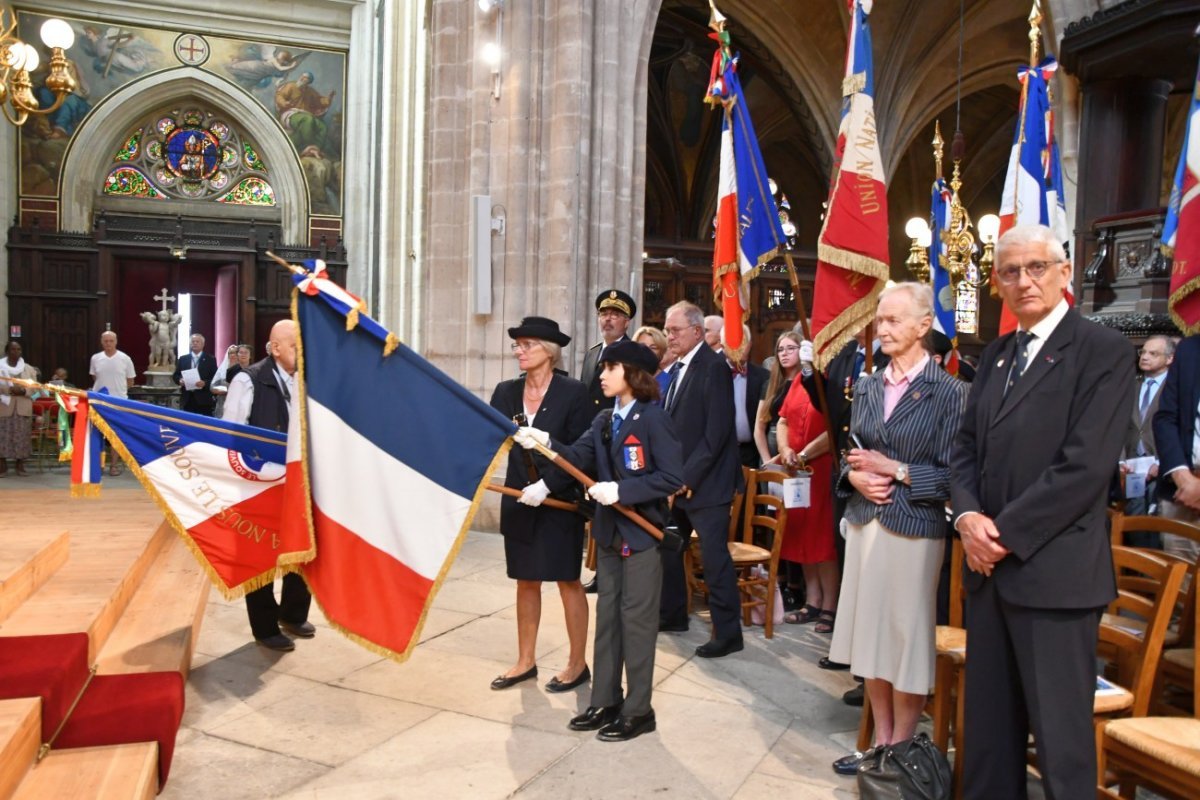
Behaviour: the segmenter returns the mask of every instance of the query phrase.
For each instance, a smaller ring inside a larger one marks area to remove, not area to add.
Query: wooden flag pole
[[[797,273],[790,251],[783,249],[784,257],[788,272],[789,279],[793,292],[804,339],[812,343],[813,341],[808,321],[808,313],[802,296]],[[829,408],[826,393],[825,378],[819,369],[814,364],[813,369],[819,409],[826,421],[828,431],[830,436],[836,439],[834,425]]]
[[[683,552],[683,540],[675,533],[664,533],[635,511],[619,503],[614,503],[611,507],[631,520],[665,546]],[[589,488],[597,482],[562,457],[550,447],[535,443],[536,449],[555,464],[581,483],[585,488]]]
[[[548,498],[543,501],[542,505],[552,508],[581,513],[577,504],[570,503],[552,498]],[[491,483],[486,488],[491,491],[516,498],[520,498],[523,493],[521,490],[503,485]]]

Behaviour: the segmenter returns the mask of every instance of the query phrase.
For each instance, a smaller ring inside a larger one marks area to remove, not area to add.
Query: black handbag
[[[920,733],[910,739],[879,749],[860,765],[857,775],[857,785],[861,800],[950,800],[952,793],[952,772],[946,756],[925,733]]]

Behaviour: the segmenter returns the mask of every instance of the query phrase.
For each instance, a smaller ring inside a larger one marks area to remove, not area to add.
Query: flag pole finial
[[[935,121],[935,133],[932,142],[934,154],[936,174],[935,177],[939,179],[943,177],[943,153],[944,141],[940,132],[940,121]]]
[[[1039,60],[1041,32],[1040,31],[1040,25],[1043,18],[1039,0],[1034,0],[1028,20],[1030,25],[1029,37],[1030,45],[1030,67],[1036,67]]]
[[[727,18],[718,10],[715,4],[715,0],[709,0],[711,12],[709,24],[709,27],[718,32],[722,32],[726,23]]]

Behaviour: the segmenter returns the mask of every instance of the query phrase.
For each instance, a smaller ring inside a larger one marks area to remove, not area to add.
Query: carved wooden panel
[[[80,387],[89,387],[92,379],[87,375],[91,353],[99,349],[99,335],[91,321],[94,304],[73,302],[41,301],[41,340],[37,348],[41,362],[37,364],[43,371],[43,378],[49,380],[54,369],[61,366],[68,369],[71,382]]]
[[[40,290],[46,292],[69,292],[90,293],[95,291],[95,272],[92,266],[91,258],[87,256],[46,254],[43,258],[43,262],[39,277]]]

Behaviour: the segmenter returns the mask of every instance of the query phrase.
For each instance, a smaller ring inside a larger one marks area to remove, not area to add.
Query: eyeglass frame
[[[536,339],[532,339],[525,343],[515,341],[510,344],[510,351],[514,353],[519,352],[527,352],[537,346],[541,346],[541,341]]]
[[[1035,261],[1028,264],[1019,264],[1012,268],[1014,272],[1011,276],[1006,277],[1007,268],[1003,269],[996,269],[994,273],[998,282],[1009,287],[1019,283],[1022,272],[1029,275],[1030,279],[1036,283],[1042,279],[1051,268],[1068,262],[1065,261]]]

